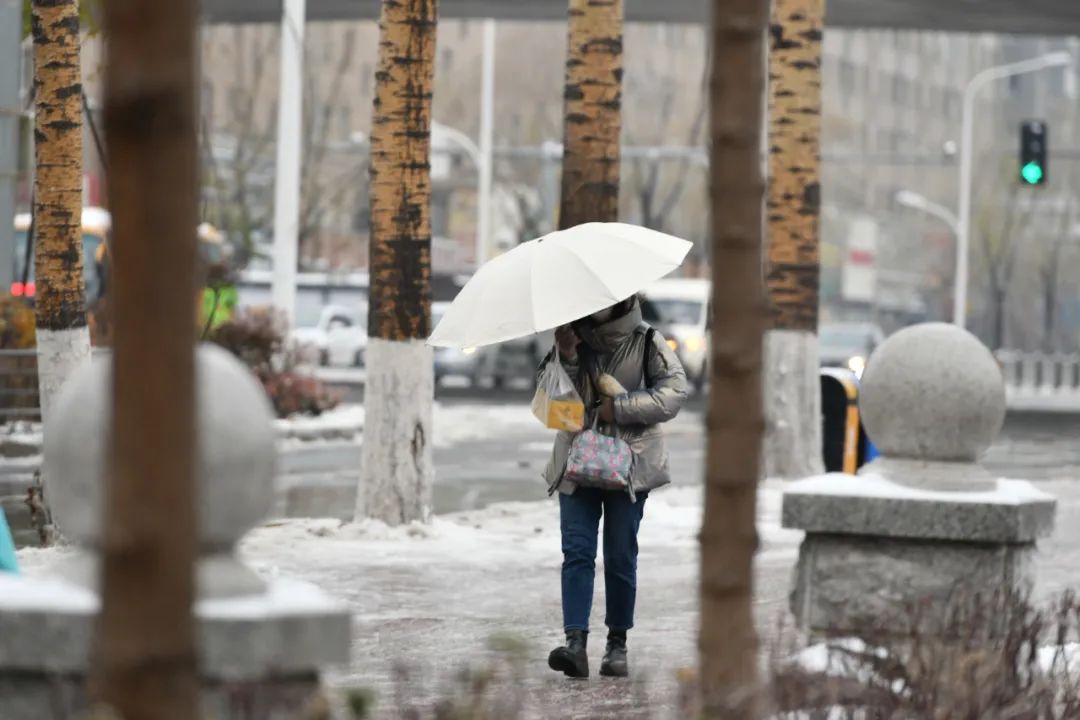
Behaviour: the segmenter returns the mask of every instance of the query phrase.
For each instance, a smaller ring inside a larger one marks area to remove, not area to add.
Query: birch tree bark
[[[753,557],[757,548],[756,497],[765,424],[762,391],[763,336],[767,322],[762,276],[764,183],[760,162],[761,126],[765,86],[764,39],[769,0],[713,0],[712,39],[713,47],[710,92],[710,169],[713,329],[711,335],[704,516],[700,539],[700,618],[699,641],[701,708],[703,717],[730,720],[750,720],[760,716],[762,706],[757,653],[758,644],[753,619]]]
[[[82,123],[79,1],[75,0],[34,0],[31,6],[31,31],[33,40],[35,109],[34,256],[37,291],[35,304],[39,389],[42,418],[46,423],[53,399],[71,373],[90,357],[90,339],[86,314],[81,223],[82,203]]]
[[[564,122],[564,146],[559,223],[560,230],[589,221],[616,221],[618,216],[620,152],[623,20],[623,0],[569,0]]]
[[[102,598],[95,662],[95,689],[102,699],[128,720],[193,720],[199,716],[193,605],[197,522],[195,498],[195,372],[194,365],[198,159],[196,136],[196,2],[189,0],[150,3],[139,0],[110,0],[104,3],[107,47],[105,113],[113,231],[113,310],[114,330],[110,468],[106,498]]]
[[[376,92],[371,138],[371,278],[368,345],[366,350],[365,435],[362,472],[356,514],[397,525],[429,519],[434,471],[432,453],[433,355],[426,343],[431,324],[430,141],[432,90],[437,19],[437,0],[384,0],[382,6]]]
[[[766,473],[771,476],[795,478],[822,472],[821,407],[817,337],[819,292],[820,148],[821,112],[821,48],[826,0],[775,0],[770,24],[769,81],[769,149],[767,290],[773,318],[766,349],[766,387],[768,430],[766,441]]]

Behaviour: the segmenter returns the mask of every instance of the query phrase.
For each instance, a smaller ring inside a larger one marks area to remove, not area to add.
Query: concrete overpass
[[[911,29],[1012,34],[1080,35],[1080,0],[828,0],[827,23],[834,27]],[[490,17],[502,20],[565,20],[567,0],[440,0],[441,16],[451,18]],[[628,21],[698,23],[707,22],[710,0],[625,0]],[[282,0],[203,0],[204,14],[208,21],[218,23],[259,22],[281,22]],[[307,0],[307,20],[372,19],[378,16],[379,0]]]

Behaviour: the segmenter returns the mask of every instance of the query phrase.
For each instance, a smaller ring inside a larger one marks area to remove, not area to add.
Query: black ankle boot
[[[562,672],[569,677],[576,678],[589,678],[589,672],[587,652],[587,640],[588,632],[580,630],[566,630],[566,645],[557,648],[549,654],[549,667],[554,670]]]
[[[612,677],[628,677],[628,666],[626,642],[626,632],[611,630],[608,635],[606,650],[602,662],[600,672],[601,676]]]

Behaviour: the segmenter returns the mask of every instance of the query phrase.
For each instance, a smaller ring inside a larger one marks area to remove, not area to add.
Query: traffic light
[[[1030,186],[1036,186],[1043,185],[1047,179],[1047,162],[1048,128],[1045,121],[1026,121],[1021,124],[1019,177],[1022,184]]]

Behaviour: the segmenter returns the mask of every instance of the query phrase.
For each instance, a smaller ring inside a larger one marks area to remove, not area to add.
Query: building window
[[[846,101],[855,91],[856,87],[856,69],[854,63],[850,60],[845,58],[840,61],[840,89]]]
[[[904,105],[906,98],[906,89],[907,81],[899,74],[894,74],[892,77],[892,101],[898,105]]]
[[[340,137],[348,139],[351,133],[350,110],[348,106],[343,106],[338,109]]]
[[[361,89],[362,95],[366,96],[371,93],[371,86],[374,72],[371,63],[366,62],[362,65],[361,72]]]
[[[946,92],[945,99],[945,113],[948,118],[957,118],[961,115],[960,107],[961,105],[960,90],[950,89]]]

